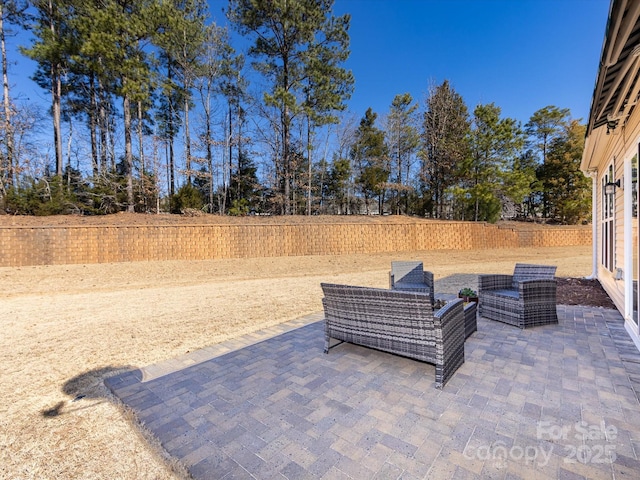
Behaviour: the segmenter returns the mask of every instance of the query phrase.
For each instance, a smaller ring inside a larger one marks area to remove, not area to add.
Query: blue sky
[[[351,55],[345,66],[352,70],[356,81],[354,94],[348,104],[349,110],[360,119],[369,106],[380,115],[385,115],[395,94],[409,92],[416,101],[423,102],[430,85],[440,84],[447,78],[457,92],[461,93],[471,112],[478,103],[494,103],[502,108],[503,115],[515,118],[525,123],[534,111],[547,105],[570,108],[573,118],[587,120],[602,45],[609,5],[609,0],[335,0],[334,10],[336,14],[351,13]],[[17,65],[12,65],[10,81],[15,85],[12,94],[35,101],[48,102],[48,95],[27,77],[33,72],[33,64],[16,54]],[[222,10],[228,3],[224,0],[210,0],[213,21],[224,25]],[[13,43],[26,43],[23,39],[9,39]]]
[[[351,13],[351,56],[345,66],[352,70],[356,80],[355,91],[349,103],[349,110],[361,118],[369,106],[380,115],[386,114],[395,94],[409,92],[416,101],[423,102],[430,85],[441,84],[446,78],[463,97],[471,112],[478,103],[494,103],[502,108],[502,113],[525,123],[536,110],[548,105],[571,109],[572,117],[587,121],[605,29],[609,6],[609,0],[335,0],[334,12],[338,14]],[[220,12],[225,1],[213,0],[211,11],[218,23],[223,23]]]
[[[572,117],[587,120],[602,46],[609,6],[606,0],[336,0],[335,12],[352,14],[351,37],[352,53],[347,66],[352,70],[356,79],[356,90],[348,106],[361,116],[369,105],[379,113],[387,112],[394,95],[408,91],[416,100],[423,101],[430,85],[440,84],[447,78],[472,111],[477,104],[493,102],[501,108],[504,115],[526,122],[537,109],[550,105],[571,109]]]

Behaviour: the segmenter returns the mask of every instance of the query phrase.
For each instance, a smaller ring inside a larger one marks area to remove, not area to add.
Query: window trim
[[[601,230],[602,240],[601,263],[604,268],[611,272],[615,270],[615,193],[609,194],[605,193],[604,184],[614,181],[615,171],[613,160],[609,165],[604,176],[603,175],[601,184],[602,200],[602,211],[601,215],[602,221],[602,228]]]

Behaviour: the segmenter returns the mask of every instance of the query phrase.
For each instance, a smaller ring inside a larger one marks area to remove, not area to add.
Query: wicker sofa
[[[430,363],[435,365],[435,387],[442,388],[464,361],[465,326],[462,300],[455,300],[447,304],[441,309],[434,313],[431,298],[428,294],[363,287],[321,283],[324,294],[323,303],[325,315],[325,353],[329,352],[331,339],[352,343]]]
[[[556,304],[556,297],[557,283],[555,279],[556,266],[522,264],[516,264],[513,275],[482,275],[478,276],[479,294],[479,315],[485,318],[513,325],[522,329],[542,325],[558,323]]]

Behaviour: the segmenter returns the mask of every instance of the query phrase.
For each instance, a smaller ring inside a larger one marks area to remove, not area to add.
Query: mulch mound
[[[601,285],[598,280],[581,278],[565,277],[557,277],[557,304],[568,305],[579,305],[601,307],[615,309],[615,305]]]

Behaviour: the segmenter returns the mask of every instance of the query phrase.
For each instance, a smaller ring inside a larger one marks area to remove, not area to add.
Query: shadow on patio
[[[318,315],[296,321],[286,333],[268,332],[264,340],[259,335],[247,336],[245,344],[221,345],[194,359],[182,359],[182,369],[160,368],[152,376],[144,371],[129,372],[106,380],[107,386],[128,406],[171,454],[182,461],[194,478],[210,479],[217,478],[440,478],[637,478],[640,473],[640,407],[640,355],[624,330],[622,318],[616,310],[558,305],[559,324],[524,330],[479,318],[478,329],[465,343],[465,363],[441,391],[434,388],[434,366],[349,344],[340,345],[323,355],[323,325]]]

